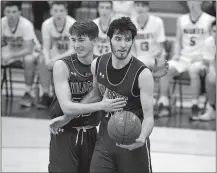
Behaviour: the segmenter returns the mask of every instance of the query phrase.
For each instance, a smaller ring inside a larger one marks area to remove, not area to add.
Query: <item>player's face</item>
[[[190,12],[196,11],[200,9],[201,9],[201,7],[202,1],[190,0],[191,1],[187,1],[188,9],[189,7]]]
[[[112,4],[109,2],[105,1],[103,2],[99,2],[98,10],[99,14],[99,16],[100,16],[104,17],[111,16],[112,10]]]
[[[51,9],[51,14],[55,19],[56,20],[60,20],[64,19],[67,14],[67,10],[65,6],[61,4],[62,5],[54,4]]]
[[[110,41],[112,53],[116,56],[117,59],[122,60],[126,58],[127,58],[128,55],[131,50],[132,44],[133,44],[132,33],[129,31],[127,31],[123,33],[121,33],[117,31],[115,31],[111,40]]]
[[[138,2],[136,2],[135,5],[135,12],[136,10],[137,14],[139,14],[139,15],[148,13],[149,9],[150,8],[146,5],[142,3]]]
[[[91,39],[87,36],[82,36],[72,35],[71,38],[73,45],[73,47],[75,51],[79,58],[80,57],[85,57],[91,53],[92,51],[93,53],[93,47],[95,46],[95,42],[97,41],[93,40],[89,40]]]
[[[10,6],[6,7],[4,11],[5,15],[8,19],[9,22],[16,22],[17,21],[19,17],[21,12],[20,11],[17,6]]]

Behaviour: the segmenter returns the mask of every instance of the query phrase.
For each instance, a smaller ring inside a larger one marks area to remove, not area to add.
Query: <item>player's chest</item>
[[[152,28],[148,27],[144,29],[139,28],[141,29],[138,29],[136,39],[136,41],[145,41],[143,40],[150,41],[155,41],[157,38],[157,30],[154,28],[150,29]]]

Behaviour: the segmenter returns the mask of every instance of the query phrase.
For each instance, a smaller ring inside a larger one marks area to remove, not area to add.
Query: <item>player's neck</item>
[[[16,20],[12,21],[8,20],[8,26],[11,28],[16,28],[18,24],[19,20],[19,16]]]
[[[190,16],[193,21],[197,20],[202,13],[202,10],[197,10],[195,11],[190,13]]]
[[[139,25],[143,26],[144,25],[147,23],[149,16],[148,14],[143,14],[145,15],[139,15],[137,18],[137,22],[138,20]]]
[[[56,20],[54,19],[55,24],[58,26],[63,26],[65,22],[66,18],[64,18],[60,20]]]
[[[127,57],[128,58],[126,58],[122,60],[117,59],[113,53],[112,54],[112,64],[113,68],[117,69],[121,69],[125,67],[130,61],[132,57],[132,55],[130,52]]]
[[[82,64],[89,65],[90,65],[93,60],[93,51],[91,52],[87,55],[88,56],[82,57],[77,56],[79,60]]]
[[[100,22],[103,26],[107,26],[110,25],[111,21],[111,16],[101,16],[100,18]]]

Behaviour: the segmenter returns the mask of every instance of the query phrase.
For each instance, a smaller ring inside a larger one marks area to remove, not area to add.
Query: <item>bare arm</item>
[[[47,30],[46,23],[43,23],[42,26],[42,36],[43,46],[42,50],[43,56],[45,60],[46,65],[48,62],[49,64],[50,58],[50,51],[52,42],[51,41],[51,37],[49,31]]]
[[[177,21],[176,28],[176,39],[174,49],[174,58],[177,59],[179,58],[182,46],[181,47],[182,43],[182,38],[181,40],[182,36],[180,22],[180,17]]]
[[[62,61],[60,60],[55,62],[53,70],[53,74],[55,90],[60,106],[63,111],[65,115],[71,115],[75,117],[76,116],[80,114],[83,114],[97,111],[102,110],[102,106],[103,106],[101,103],[85,104],[78,103],[72,102],[71,98],[71,94],[70,87],[68,83],[69,72],[67,67],[65,63]]]
[[[102,97],[99,90],[98,85],[96,73],[95,74],[96,69],[96,65],[97,59],[93,60],[93,61],[91,65],[91,71],[93,75],[93,87],[92,89],[87,95],[81,102],[84,103],[92,103],[97,102],[102,100]]]
[[[142,129],[141,134],[139,138],[143,139],[144,140],[148,138],[151,133],[154,126],[153,106],[153,99],[154,85],[154,81],[151,73],[148,69],[144,69],[141,73],[138,80],[139,80],[140,96],[143,112],[143,116],[144,118],[142,124]],[[144,81],[148,81],[149,82],[144,82]]]

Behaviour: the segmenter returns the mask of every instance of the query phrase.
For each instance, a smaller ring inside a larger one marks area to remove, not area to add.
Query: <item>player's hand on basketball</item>
[[[139,139],[136,139],[135,143],[129,145],[117,144],[115,145],[119,147],[120,147],[124,149],[133,150],[141,147],[144,146],[145,142],[145,140],[141,138],[137,138]]]
[[[101,101],[102,109],[103,110],[107,112],[109,112],[122,111],[124,106],[126,106],[126,100],[125,102],[124,98],[120,98],[110,99],[107,97],[108,91],[108,90],[107,88],[104,94],[103,100]]]

